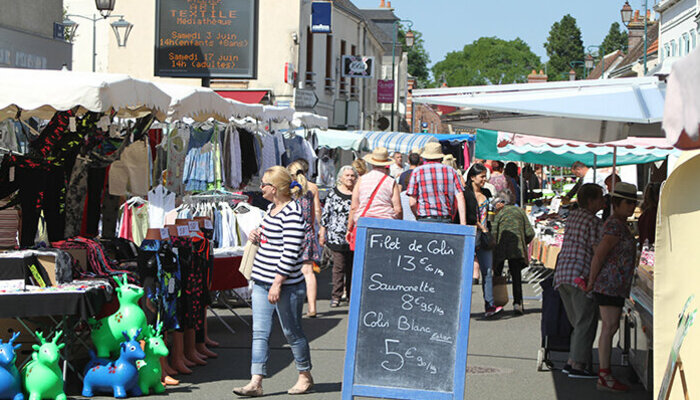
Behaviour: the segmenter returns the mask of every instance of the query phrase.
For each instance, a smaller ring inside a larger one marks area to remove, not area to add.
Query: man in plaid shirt
[[[594,301],[584,289],[589,275],[591,263],[595,249],[601,239],[603,223],[595,214],[605,206],[602,189],[599,185],[592,183],[583,184],[578,193],[578,201],[580,208],[571,212],[568,217],[561,251],[557,259],[554,277],[554,288],[558,290],[569,320],[574,329],[571,336],[569,358],[566,366],[563,371],[571,378],[598,378],[591,370],[592,358],[592,346],[597,332],[598,314],[598,308]]]
[[[408,185],[406,193],[409,197],[410,206],[419,221],[450,223],[455,213],[455,200],[459,216],[460,224],[466,225],[466,205],[462,185],[456,170],[451,167],[441,164],[443,156],[440,143],[427,143],[421,156],[424,160],[424,164],[413,170]]]

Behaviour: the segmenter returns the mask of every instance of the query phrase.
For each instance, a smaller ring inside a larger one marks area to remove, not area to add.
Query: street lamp
[[[133,25],[124,19],[124,15],[118,15],[110,16],[108,13],[112,11],[108,11],[106,16],[100,8],[99,3],[111,3],[113,9],[114,0],[95,0],[98,5],[98,10],[100,10],[102,16],[101,18],[93,14],[93,16],[89,17],[76,14],[67,14],[65,20],[61,23],[66,27],[71,43],[79,24],[68,17],[82,18],[92,22],[93,31],[92,44],[92,72],[95,72],[96,54],[96,23],[102,19],[115,18],[119,18],[119,20],[111,23],[110,25],[116,37],[119,47],[125,47]]]
[[[583,72],[583,79],[587,79],[587,70],[590,69],[589,64],[585,56],[583,61],[578,61],[580,60],[572,61],[568,64],[572,67],[572,71],[575,70],[575,66],[577,65],[581,65],[584,67]],[[591,61],[590,65],[592,65],[592,57],[591,57]],[[591,56],[589,55],[587,54],[586,56]]]
[[[117,0],[95,0],[96,7],[100,12],[100,14],[104,17],[102,18],[107,18],[115,8],[115,1]]]
[[[585,62],[593,68],[594,68],[594,58],[590,53],[592,48],[596,48],[601,56],[601,78],[605,80],[605,53],[604,49],[602,45],[591,45],[587,47],[588,53],[585,58]]]
[[[393,29],[392,44],[392,81],[394,84],[396,94],[398,91],[398,86],[395,80],[395,52],[397,32],[397,25],[402,22],[408,23],[410,29],[406,33],[405,38],[406,46],[410,48],[414,45],[415,36],[411,29],[413,24],[412,20],[403,20],[399,19],[399,20],[394,21],[392,25]],[[395,105],[398,96],[394,96],[391,106],[391,123],[390,127],[392,132],[394,131],[394,113]]]
[[[647,49],[648,45],[647,38],[647,24],[648,0],[644,0],[644,12],[643,17],[644,21],[643,58],[644,75],[646,75],[648,71],[647,66]],[[629,28],[632,18],[633,11],[628,1],[626,1],[621,10],[621,18],[624,25]]]

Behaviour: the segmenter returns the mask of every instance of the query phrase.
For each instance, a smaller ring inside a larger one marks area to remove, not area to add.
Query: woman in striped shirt
[[[304,277],[301,271],[302,263],[300,258],[306,227],[299,204],[292,200],[292,195],[301,190],[300,186],[283,167],[275,166],[267,170],[261,179],[261,190],[265,199],[272,202],[260,228],[252,231],[249,239],[260,244],[256,254],[251,277],[254,282],[252,298],[253,318],[253,339],[252,344],[251,381],[244,387],[235,388],[233,392],[240,396],[254,397],[263,396],[262,381],[267,374],[266,363],[269,357],[269,346],[268,342],[271,331],[273,314],[276,310],[285,336],[291,347],[299,375],[296,383],[287,393],[292,394],[302,394],[308,392],[313,386],[309,345],[302,329],[301,318],[306,292]]]

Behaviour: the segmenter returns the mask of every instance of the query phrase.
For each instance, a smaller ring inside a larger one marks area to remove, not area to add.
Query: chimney
[[[386,7],[385,0],[381,0],[380,3],[379,8],[384,8]]]
[[[576,71],[573,69],[572,68],[569,72],[569,80],[571,81],[575,81],[576,79]]]
[[[533,69],[531,73],[527,76],[528,82],[529,83],[538,83],[547,82],[548,76],[542,71],[544,70],[540,70],[539,73],[535,70]]]
[[[628,26],[628,51],[632,51],[637,45],[643,41],[644,33],[644,23],[641,19],[640,15],[639,10],[635,10],[633,17]]]
[[[392,1],[387,1],[387,6],[385,6],[389,9],[392,9],[391,2]]]

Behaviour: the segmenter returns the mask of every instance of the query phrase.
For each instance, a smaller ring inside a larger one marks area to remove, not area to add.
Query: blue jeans
[[[304,302],[306,298],[306,289],[305,282],[303,281],[297,284],[282,286],[279,301],[275,304],[271,304],[268,300],[268,291],[272,285],[256,282],[253,288],[252,299],[253,321],[253,330],[251,374],[267,376],[266,364],[269,357],[269,339],[272,327],[273,312],[276,311],[284,334],[291,347],[298,371],[309,371],[311,368],[310,351],[307,339],[302,329],[301,319]]]
[[[486,309],[494,305],[493,289],[493,250],[480,250],[476,250],[476,257],[479,263],[482,282],[482,288]]]

